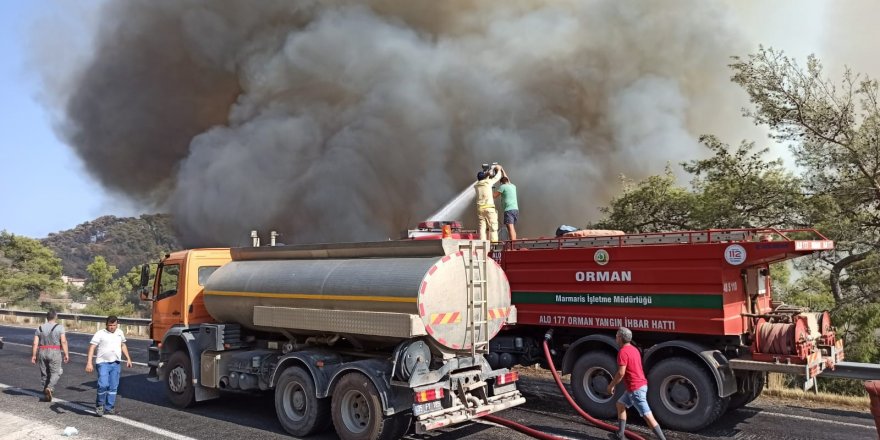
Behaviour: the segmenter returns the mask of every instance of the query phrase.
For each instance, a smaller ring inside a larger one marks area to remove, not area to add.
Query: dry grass
[[[804,391],[797,389],[787,388],[785,385],[785,378],[783,374],[775,373],[768,373],[767,383],[761,396],[775,397],[794,400],[806,403],[810,402],[818,404],[828,404],[851,407],[861,408],[865,408],[869,406],[870,401],[867,396],[850,396],[834,394],[824,392],[816,393],[813,391]]]

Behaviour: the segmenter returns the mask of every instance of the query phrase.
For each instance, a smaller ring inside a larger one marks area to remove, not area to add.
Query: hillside
[[[101,255],[110,263],[119,269],[118,275],[126,274],[133,266],[155,261],[166,252],[182,248],[173,231],[171,216],[163,214],[149,215],[144,214],[137,218],[120,218],[113,216],[104,216],[79,225],[72,229],[51,234],[46,238],[41,240],[44,245],[50,248],[62,259],[63,274],[84,279],[87,275],[86,268],[93,260],[96,255]]]

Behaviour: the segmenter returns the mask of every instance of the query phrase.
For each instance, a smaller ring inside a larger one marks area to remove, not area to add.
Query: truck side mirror
[[[138,294],[141,301],[153,301],[152,294],[152,290],[146,287],[141,286],[137,290]]]
[[[142,287],[146,287],[148,285],[150,272],[148,263],[141,266],[140,283],[138,284]]]
[[[139,286],[137,290],[139,297],[142,301],[152,301],[152,290],[148,286],[150,273],[149,264],[144,264],[141,268],[141,274]]]

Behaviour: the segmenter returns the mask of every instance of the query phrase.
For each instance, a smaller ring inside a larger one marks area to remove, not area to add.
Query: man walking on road
[[[98,373],[96,407],[96,415],[100,417],[105,414],[115,414],[114,407],[116,400],[120,376],[120,362],[124,353],[128,368],[132,367],[131,359],[125,343],[126,339],[123,333],[118,327],[118,317],[110,315],[106,321],[106,328],[95,333],[91,340],[87,355],[86,372],[91,373],[96,368]],[[92,361],[96,353],[94,369]]]
[[[55,387],[63,371],[61,363],[69,363],[68,343],[66,338],[64,326],[56,322],[57,314],[54,310],[49,310],[46,315],[46,322],[38,327],[35,333],[32,350],[32,364],[39,364],[45,402],[51,402]]]
[[[626,384],[626,391],[616,404],[618,415],[619,430],[615,433],[609,434],[612,439],[625,439],[626,415],[627,408],[634,406],[659,439],[665,440],[665,435],[654,417],[646,399],[648,383],[643,372],[641,354],[631,343],[632,339],[632,333],[627,327],[619,327],[616,336],[616,342],[620,348],[617,359],[618,369],[607,389],[608,395],[613,395],[615,386],[624,379]]]
[[[518,220],[518,208],[516,186],[509,181],[509,176],[505,176],[500,179],[501,184],[494,194],[495,199],[501,195],[504,209],[503,213],[503,221],[507,228],[509,240],[516,240],[517,236],[515,226]]]

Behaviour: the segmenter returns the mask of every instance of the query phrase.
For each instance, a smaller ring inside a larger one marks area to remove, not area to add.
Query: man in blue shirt
[[[501,184],[494,194],[495,199],[501,195],[504,207],[504,214],[503,219],[508,231],[509,240],[516,240],[516,234],[515,225],[518,220],[518,212],[517,193],[516,186],[510,182],[509,178],[506,175],[500,179]]]

